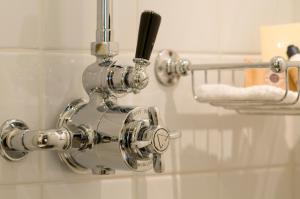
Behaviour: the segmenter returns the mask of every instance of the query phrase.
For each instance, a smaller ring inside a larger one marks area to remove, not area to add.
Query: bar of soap
[[[293,44],[300,47],[300,23],[293,23],[291,24],[276,25],[270,26],[265,26],[261,27],[260,33],[261,41],[261,53],[262,61],[266,62],[270,61],[272,57],[277,56],[281,56],[288,59],[286,54],[287,48],[289,45]],[[245,71],[245,86],[263,85],[263,84],[275,86],[285,89],[286,88],[285,79],[285,73],[274,74],[270,69],[250,69]],[[298,69],[294,68],[289,71],[289,89],[294,91],[297,90],[297,75]]]
[[[295,46],[300,46],[300,23],[294,23],[292,24],[275,25],[271,26],[262,26],[260,31],[261,43],[261,52],[262,60],[264,61],[268,61],[274,56],[281,56],[287,59],[286,50],[287,52],[287,47],[292,44],[297,45]]]

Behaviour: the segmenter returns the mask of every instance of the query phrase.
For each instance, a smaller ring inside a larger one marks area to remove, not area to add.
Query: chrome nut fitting
[[[113,57],[117,55],[119,50],[118,43],[114,42],[103,42],[97,43],[99,42],[93,42],[91,45],[91,54],[97,57],[106,58]]]

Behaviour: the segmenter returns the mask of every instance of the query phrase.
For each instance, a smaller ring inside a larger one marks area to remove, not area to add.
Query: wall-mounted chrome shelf
[[[205,64],[193,64],[187,59],[180,58],[177,53],[171,50],[162,50],[159,54],[156,60],[155,67],[155,72],[157,80],[164,86],[173,86],[177,84],[182,76],[186,76],[191,75],[192,91],[195,100],[201,103],[208,103],[214,106],[222,107],[226,109],[234,110],[243,114],[267,114],[290,115],[296,115],[300,114],[300,81],[297,81],[297,91],[291,91],[289,87],[289,70],[296,67],[298,80],[300,79],[300,71],[299,73],[300,62],[295,62],[287,61],[281,57],[273,57],[270,62],[248,63],[227,63]],[[274,73],[283,74],[285,83],[284,88],[268,85],[258,85],[246,87],[241,77],[245,75],[245,70],[250,69],[269,69]],[[221,75],[225,73],[228,75]]]

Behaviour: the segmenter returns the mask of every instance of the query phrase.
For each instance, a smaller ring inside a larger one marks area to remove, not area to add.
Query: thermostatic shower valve
[[[153,168],[155,172],[163,172],[163,155],[168,148],[171,139],[179,137],[180,133],[172,133],[160,123],[158,111],[155,107],[139,107],[121,106],[117,104],[117,98],[129,93],[137,93],[147,86],[149,80],[146,70],[160,24],[161,16],[152,11],[146,11],[142,13],[140,23],[137,46],[134,62],[134,66],[127,66],[119,65],[113,58],[118,52],[117,43],[112,42],[112,35],[111,24],[112,20],[111,11],[112,0],[98,0],[98,21],[96,42],[92,43],[92,54],[96,56],[96,62],[87,67],[83,74],[83,86],[89,97],[89,101],[77,100],[71,102],[61,114],[56,129],[48,130],[30,130],[24,121],[16,120],[5,121],[0,130],[0,151],[2,156],[11,161],[18,161],[24,158],[30,151],[39,150],[54,150],[58,152],[60,158],[69,168],[78,173],[112,174],[116,169],[134,171],[146,171]]]

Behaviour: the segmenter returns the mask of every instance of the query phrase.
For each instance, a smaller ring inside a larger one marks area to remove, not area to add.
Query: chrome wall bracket
[[[178,54],[174,51],[170,50],[163,50],[161,51],[160,51],[156,59],[155,64],[155,73],[156,77],[159,82],[160,83],[165,86],[173,86],[177,84],[182,76],[186,76],[187,75],[189,70],[190,62],[189,60],[180,58]]]
[[[29,128],[25,123],[25,122],[18,120],[9,120],[2,124],[0,131],[0,154],[6,159],[10,161],[18,161],[24,159],[28,153],[29,152],[23,151],[19,151],[12,149],[8,146],[7,147],[6,141],[11,134],[10,135],[11,132],[20,131],[24,131],[29,129]]]

